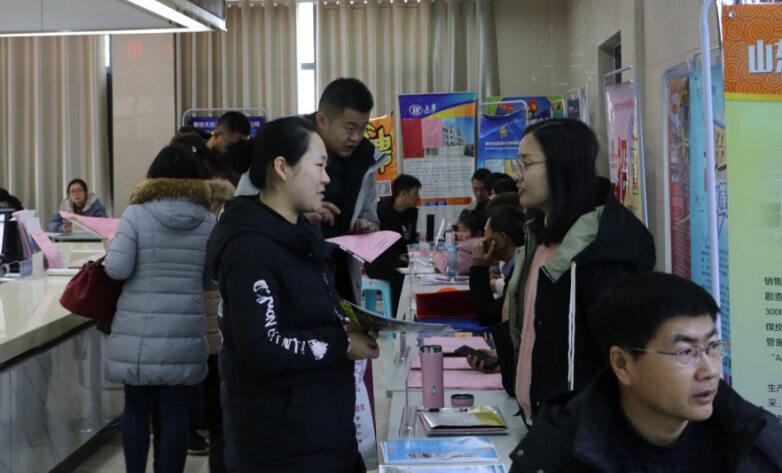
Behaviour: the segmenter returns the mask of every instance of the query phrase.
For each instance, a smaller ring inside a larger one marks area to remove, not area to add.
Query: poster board
[[[396,141],[394,133],[394,121],[393,112],[386,115],[369,119],[364,136],[375,146],[376,150],[384,154],[383,162],[376,172],[377,193],[379,198],[387,198],[392,196],[392,182],[399,174],[398,158],[396,152]]]

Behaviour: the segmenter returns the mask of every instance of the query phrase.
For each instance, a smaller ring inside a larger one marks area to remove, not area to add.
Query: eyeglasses
[[[667,352],[644,348],[634,347],[626,347],[629,349],[635,351],[661,354],[665,355],[674,356],[677,364],[681,367],[690,367],[698,364],[704,351],[712,361],[720,361],[723,357],[729,353],[729,343],[725,341],[712,341],[705,348],[695,345],[684,347],[674,352]]]
[[[542,161],[524,161],[517,159],[512,161],[511,162],[511,169],[514,174],[520,175],[526,172],[527,168],[535,164],[545,163],[546,161],[540,160]]]

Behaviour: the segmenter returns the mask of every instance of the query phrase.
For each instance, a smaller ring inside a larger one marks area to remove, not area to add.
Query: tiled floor
[[[378,341],[381,349],[381,358],[373,363],[373,372],[376,414],[378,441],[381,442],[385,440],[387,431],[390,400],[386,396],[387,367],[393,358],[392,343],[382,336]],[[122,449],[121,437],[118,430],[112,438],[73,471],[77,473],[125,473],[125,467]],[[185,469],[185,473],[209,473],[208,456],[192,456],[188,455]],[[152,472],[151,450],[147,471]]]

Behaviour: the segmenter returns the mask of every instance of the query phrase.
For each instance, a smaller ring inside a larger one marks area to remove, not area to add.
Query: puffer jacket
[[[130,205],[124,212],[116,235],[107,252],[106,271],[109,277],[125,282],[118,304],[106,350],[104,369],[106,379],[111,382],[134,385],[192,385],[204,379],[207,371],[207,348],[204,297],[204,273],[207,239],[217,219],[210,210],[212,188],[210,181],[181,179],[150,179],[141,182],[135,190]]]

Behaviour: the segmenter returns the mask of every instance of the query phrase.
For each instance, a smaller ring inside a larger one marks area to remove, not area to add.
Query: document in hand
[[[508,432],[506,422],[498,408],[491,406],[476,406],[464,408],[442,408],[433,412],[422,411],[418,413],[427,435],[459,435],[482,434],[503,434]]]
[[[480,462],[498,462],[499,460],[497,452],[491,439],[484,436],[471,436],[469,437],[458,437],[433,439],[427,438],[403,439],[391,440],[383,442],[382,447],[383,453],[387,463],[457,463]]]
[[[327,239],[326,241],[333,243],[349,253],[368,263],[373,261],[402,237],[399,233],[391,231],[379,231],[370,233],[346,235]]]
[[[445,325],[441,324],[424,323],[386,318],[380,314],[373,312],[367,310],[346,300],[340,301],[343,310],[348,317],[353,323],[358,325],[364,330],[369,330],[378,332],[383,331],[409,332],[432,331],[446,331],[450,329]]]
[[[380,465],[379,469],[379,473],[505,473],[506,471],[503,465],[499,464],[492,464],[490,465],[468,465],[464,466],[452,465],[445,466],[431,465]]]
[[[105,218],[84,216],[61,210],[60,215],[64,218],[87,230],[92,232],[105,239],[113,239],[120,221],[120,219]]]

